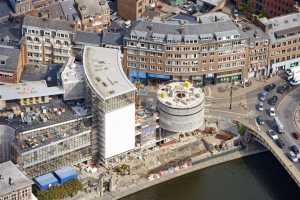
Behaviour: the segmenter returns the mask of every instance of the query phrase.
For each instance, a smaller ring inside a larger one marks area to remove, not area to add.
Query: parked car
[[[263,111],[264,110],[264,106],[263,102],[259,102],[259,104],[257,106],[258,111]]]
[[[269,113],[270,117],[275,117],[276,116],[275,112],[275,108],[273,107],[272,107],[269,109]]]
[[[258,96],[260,101],[264,102],[266,100],[268,93],[269,92],[264,91],[260,93],[259,96]]]
[[[265,122],[262,116],[258,116],[256,119],[257,123],[260,125],[264,125]]]
[[[288,69],[285,71],[288,77],[289,77],[293,75],[293,73],[291,69]]]
[[[298,162],[298,158],[296,154],[292,151],[291,150],[288,154],[288,158],[292,161],[294,162]]]
[[[289,83],[291,86],[295,86],[300,85],[300,80],[297,81],[292,79],[292,80],[289,81]]]
[[[277,93],[282,94],[287,91],[289,90],[290,86],[287,84],[286,84],[279,86],[277,89]]]
[[[277,86],[273,83],[270,84],[265,86],[264,89],[265,91],[269,92],[273,90],[273,89]]]
[[[291,147],[290,145],[290,150],[296,154],[297,156],[299,153],[299,149],[296,145],[292,145]]]
[[[300,133],[296,132],[293,132],[292,135],[296,140],[300,140]]]
[[[274,140],[278,140],[279,138],[279,137],[275,132],[275,131],[271,129],[267,131],[268,135]]]
[[[275,95],[271,97],[268,101],[269,104],[273,106],[275,106],[278,100],[278,97]]]
[[[282,149],[285,145],[285,144],[282,139],[278,138],[280,139],[275,140],[275,144],[276,143],[278,147]]]

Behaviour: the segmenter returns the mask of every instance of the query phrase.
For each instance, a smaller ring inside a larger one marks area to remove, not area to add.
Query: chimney
[[[179,31],[182,35],[184,33],[185,25],[185,21],[184,20],[180,20],[179,24],[180,23]]]
[[[9,177],[9,185],[13,185],[14,183],[11,177]]]

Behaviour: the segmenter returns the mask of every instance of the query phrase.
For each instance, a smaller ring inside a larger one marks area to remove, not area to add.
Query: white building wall
[[[273,72],[273,73],[277,72],[280,68],[285,70],[295,67],[299,67],[300,65],[300,58],[294,58],[296,59],[292,59],[276,63],[272,64],[272,67],[271,65]]]
[[[134,103],[127,106],[113,111],[105,114],[105,159],[109,158],[122,153],[126,152],[135,148],[135,107]]]

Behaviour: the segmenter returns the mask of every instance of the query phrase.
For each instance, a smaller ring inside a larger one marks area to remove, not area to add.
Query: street
[[[292,132],[300,132],[296,124],[295,117],[295,113],[296,109],[300,104],[300,87],[294,87],[286,91],[281,94],[277,92],[278,87],[287,83],[284,79],[279,79],[272,82],[277,86],[267,93],[266,99],[263,103],[263,111],[258,111],[258,105],[260,101],[259,96],[264,90],[263,86],[250,91],[244,95],[237,96],[233,97],[232,102],[232,109],[229,109],[230,101],[228,97],[224,95],[224,98],[207,98],[207,107],[206,115],[228,117],[232,119],[241,119],[247,122],[251,125],[257,126],[261,130],[267,134],[267,131],[271,129],[275,131],[285,144],[283,148],[284,153],[287,155],[290,151],[289,147],[296,144],[299,149],[300,145],[300,141],[295,140],[292,136]],[[278,116],[284,127],[284,133],[282,134],[277,133],[277,129],[276,124],[273,117],[271,117],[269,113],[271,107],[275,107],[275,115]],[[269,101],[272,96],[278,96],[277,104],[270,106]],[[257,116],[261,116],[261,118],[265,121],[265,125],[258,125],[256,118]],[[300,172],[300,162],[294,164]]]

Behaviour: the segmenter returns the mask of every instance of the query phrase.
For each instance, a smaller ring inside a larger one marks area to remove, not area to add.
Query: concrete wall
[[[15,137],[15,130],[12,128],[8,126],[4,125],[0,125],[0,163],[5,162],[11,160],[11,144]]]

